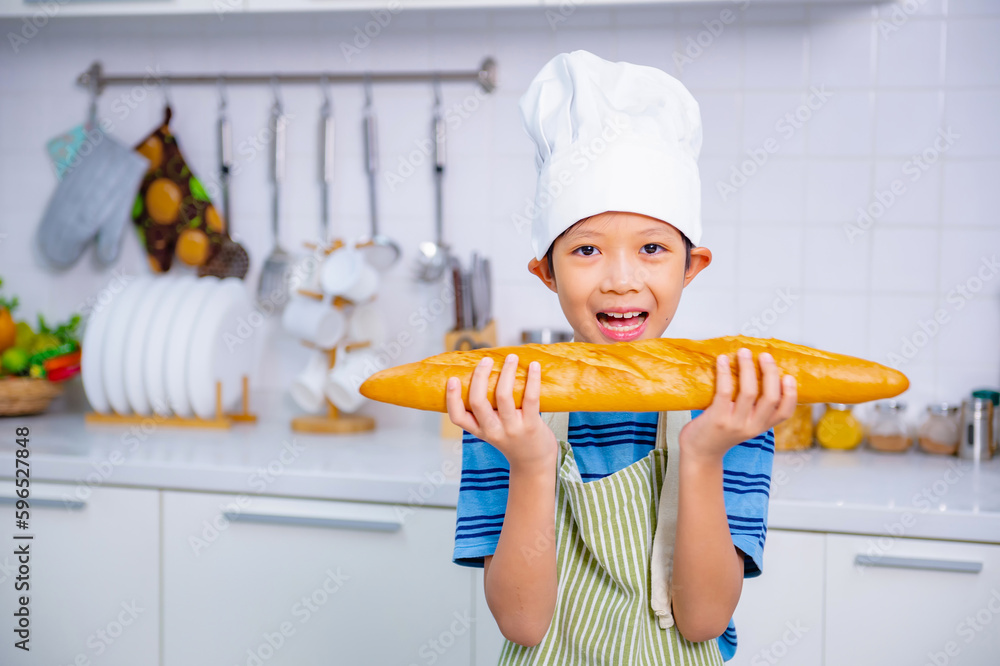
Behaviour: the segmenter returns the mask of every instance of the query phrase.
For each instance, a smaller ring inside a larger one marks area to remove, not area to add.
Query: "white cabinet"
[[[765,543],[762,574],[758,577],[744,580],[742,594],[734,616],[737,634],[737,652],[727,666],[754,666],[780,663],[813,666],[822,663],[824,592],[824,561],[825,539],[824,534],[776,530],[769,530]]]
[[[916,664],[981,666],[1000,663],[1000,546],[887,537],[868,537],[831,534],[827,536],[827,600],[825,666],[856,666],[860,664]]]
[[[734,658],[727,666],[770,664],[780,662],[805,666],[820,664],[822,659],[824,563],[825,538],[823,534],[770,530],[765,544],[764,573],[758,578],[744,580],[741,598],[734,617],[738,635],[738,649]],[[491,666],[497,663],[503,643],[503,637],[490,611],[485,598],[482,569],[475,569],[476,666]]]
[[[0,554],[0,610],[4,639],[0,644],[0,664],[99,664],[103,666],[129,666],[158,663],[159,635],[159,493],[155,490],[82,487],[79,494],[75,485],[31,482],[28,530],[15,529],[14,480],[4,479],[0,484]],[[30,653],[14,648],[14,621],[21,595],[27,595],[30,636]],[[27,543],[27,572],[22,571],[15,550]],[[14,540],[15,535],[33,535],[33,540]],[[15,589],[27,583],[30,590]]]
[[[456,514],[454,509],[397,507],[393,505],[176,492],[163,492],[164,666],[251,664],[310,666],[369,664],[428,664],[466,666],[472,660],[472,572],[451,562]]]

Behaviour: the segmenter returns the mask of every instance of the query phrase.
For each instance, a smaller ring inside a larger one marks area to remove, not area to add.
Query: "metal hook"
[[[434,71],[433,76],[433,82],[434,102],[435,108],[440,108],[441,104],[441,90],[439,73]]]
[[[87,125],[88,129],[94,129],[97,125],[97,101],[99,94],[98,82],[95,80],[89,84],[90,96],[88,107]]]
[[[272,89],[274,108],[276,112],[280,113],[282,108],[282,102],[280,93],[279,80],[278,75],[272,75],[270,84]]]
[[[159,80],[162,95],[163,95],[164,104],[167,108],[172,106],[172,101],[170,91],[170,80],[169,76],[162,76]]]
[[[332,103],[329,88],[329,82],[327,74],[323,73],[321,76],[320,85],[323,103],[322,103],[321,112],[325,114],[330,112]]]
[[[219,75],[217,82],[217,89],[219,96],[219,107],[220,111],[226,111],[228,104],[228,99],[224,75]]]
[[[372,104],[372,89],[371,76],[370,72],[366,71],[364,75],[365,104],[366,108],[370,108]]]

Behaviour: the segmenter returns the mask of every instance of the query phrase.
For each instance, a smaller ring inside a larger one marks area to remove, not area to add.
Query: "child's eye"
[[[653,254],[656,252],[655,249],[656,248],[666,249],[662,246],[660,245],[655,243],[651,243],[643,246],[643,249],[652,248],[654,249],[649,252],[649,254]]]
[[[585,245],[586,246],[581,246],[577,248],[573,251],[575,253],[580,250],[587,249],[592,250],[592,251],[597,249],[593,246]],[[587,252],[582,256],[591,256],[592,252]]]

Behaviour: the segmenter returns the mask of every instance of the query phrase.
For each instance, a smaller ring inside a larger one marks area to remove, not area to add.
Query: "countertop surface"
[[[229,431],[165,427],[153,416],[141,424],[116,426],[87,424],[81,412],[65,411],[36,416],[2,419],[0,478],[13,478],[14,427],[28,426],[32,480],[70,484],[66,494],[83,498],[90,488],[102,486],[131,487],[371,502],[454,508],[461,470],[461,441],[441,438],[436,432],[384,427],[365,433],[342,435],[315,435],[293,432],[289,424],[295,412],[281,393],[256,392],[250,402],[259,419],[256,424],[235,424]],[[768,528],[837,532],[1000,543],[1000,456],[977,464],[951,457],[926,455],[914,449],[901,455],[862,450],[841,452],[815,449],[798,452],[777,452],[773,469]]]

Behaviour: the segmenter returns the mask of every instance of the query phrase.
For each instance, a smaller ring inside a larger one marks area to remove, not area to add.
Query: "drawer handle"
[[[32,494],[30,497],[24,498],[13,496],[0,495],[0,504],[16,504],[17,500],[26,499],[31,507],[61,507],[69,509],[83,509],[86,505],[85,501],[64,498],[66,499],[51,497],[42,497]]]
[[[917,569],[958,572],[965,573],[979,573],[983,566],[982,562],[974,561],[917,558],[913,557],[900,557],[869,555],[859,555],[855,559],[855,565]]]
[[[314,526],[388,532],[398,531],[403,525],[402,521],[392,520],[345,518],[337,517],[305,516],[271,513],[226,512],[222,513],[228,521],[235,521],[257,523]]]

